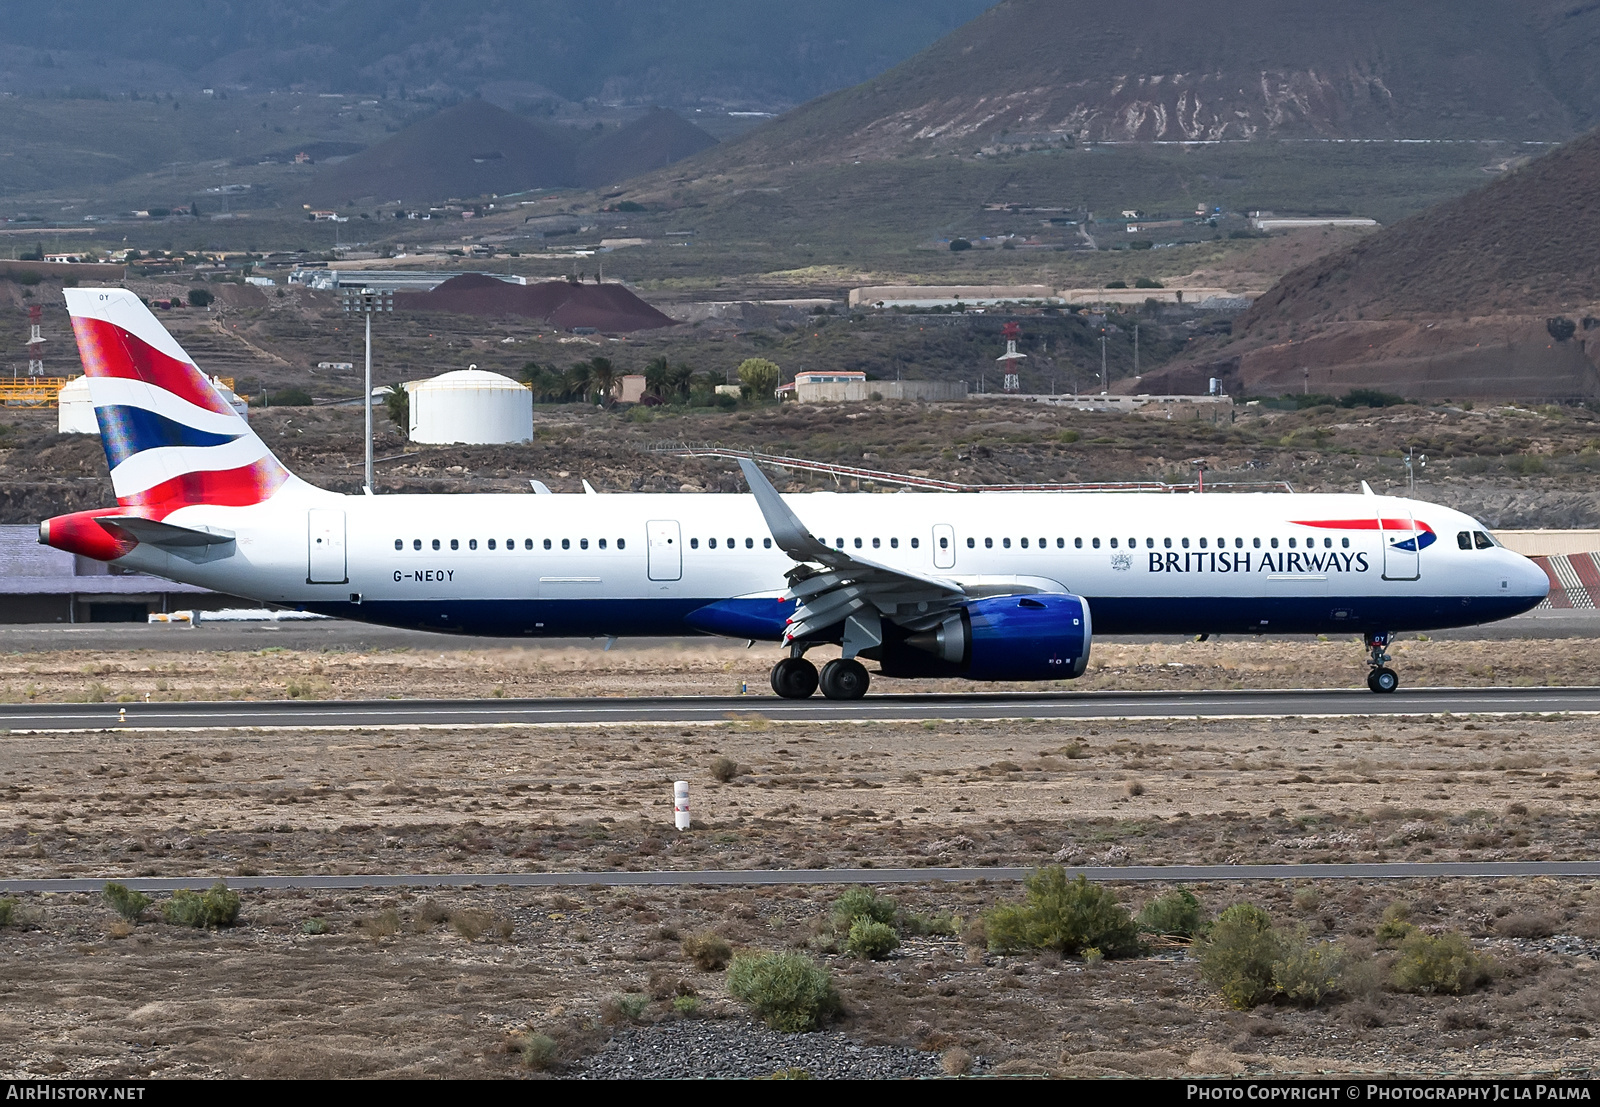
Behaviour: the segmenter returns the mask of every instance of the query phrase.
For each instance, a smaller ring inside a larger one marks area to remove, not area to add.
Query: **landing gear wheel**
[[[1399,679],[1395,671],[1386,667],[1381,667],[1370,671],[1367,682],[1370,690],[1376,693],[1390,693],[1396,690],[1399,684]]]
[[[771,674],[771,686],[776,694],[786,699],[804,699],[809,697],[817,690],[819,682],[818,672],[814,665],[802,657],[791,657],[780,660],[773,668]]]
[[[870,678],[868,671],[857,660],[840,658],[829,662],[823,667],[820,676],[820,686],[825,697],[834,700],[855,700],[864,696],[869,686]]]

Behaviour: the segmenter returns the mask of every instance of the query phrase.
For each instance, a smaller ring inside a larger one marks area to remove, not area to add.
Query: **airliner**
[[[344,495],[317,488],[290,474],[133,292],[115,287],[65,289],[118,506],[58,516],[39,524],[39,542],[121,567],[268,603],[383,625],[507,637],[718,635],[777,644],[771,687],[784,698],[858,699],[871,683],[867,660],[887,679],[962,677],[975,681],[1062,681],[1086,671],[1095,630],[1110,635],[1360,634],[1374,693],[1399,687],[1387,649],[1396,633],[1486,623],[1530,610],[1549,593],[1548,577],[1533,562],[1501,546],[1481,523],[1453,509],[1406,498],[1361,494],[1191,494],[1064,492],[780,495],[752,459],[740,463],[751,494],[447,495]],[[805,654],[822,644],[840,647],[820,672]]]

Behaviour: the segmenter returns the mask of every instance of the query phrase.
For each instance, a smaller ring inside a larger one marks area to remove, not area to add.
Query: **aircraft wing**
[[[914,629],[936,625],[948,611],[973,597],[969,589],[954,581],[893,568],[831,547],[810,533],[751,459],[738,461],[776,544],[799,564],[787,575],[791,585],[786,596],[798,602],[786,633],[789,640],[801,639],[844,622],[847,656],[853,639],[863,648],[881,642],[880,617],[887,616],[899,625]]]

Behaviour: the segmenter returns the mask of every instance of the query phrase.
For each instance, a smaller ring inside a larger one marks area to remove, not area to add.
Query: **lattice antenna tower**
[[[1014,321],[1005,323],[1002,334],[1007,343],[1006,353],[996,360],[1002,365],[1003,379],[1003,390],[1008,393],[1020,393],[1020,369],[1018,362],[1027,358],[1026,354],[1019,353],[1016,347],[1021,334],[1020,324]]]
[[[42,307],[36,304],[29,307],[30,337],[27,345],[28,357],[28,367],[27,376],[32,377],[41,377],[45,375],[42,347],[45,341],[41,333]]]

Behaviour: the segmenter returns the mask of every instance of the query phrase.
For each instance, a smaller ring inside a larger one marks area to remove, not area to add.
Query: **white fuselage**
[[[1362,495],[1083,493],[799,494],[783,498],[808,529],[829,546],[920,575],[992,587],[1014,579],[1088,598],[1098,633],[1302,632],[1409,630],[1479,623],[1527,610],[1545,597],[1548,579],[1532,561],[1494,544],[1481,549],[1483,526],[1455,510],[1408,499]],[[715,601],[780,594],[793,561],[774,545],[754,496],[689,494],[340,496],[294,481],[265,503],[249,507],[190,506],[167,517],[173,525],[220,528],[237,536],[232,546],[200,556],[139,545],[118,563],[226,593],[381,623],[513,635],[659,635],[697,632],[685,615]]]

